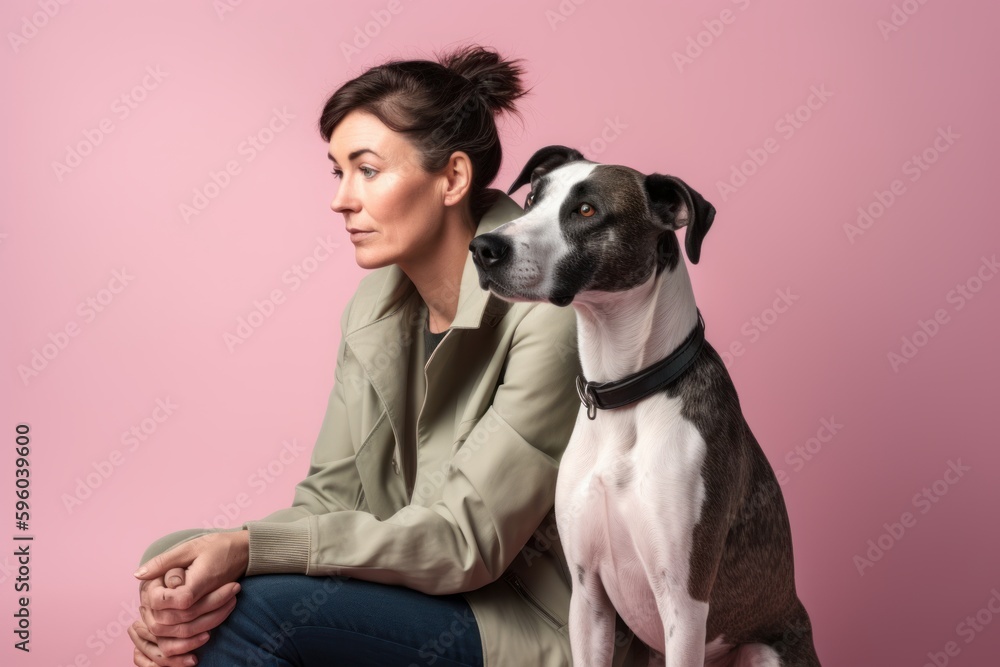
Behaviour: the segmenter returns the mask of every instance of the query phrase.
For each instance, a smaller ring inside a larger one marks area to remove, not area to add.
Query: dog
[[[575,149],[553,144],[534,153],[509,189],[508,195],[530,182],[523,215],[473,239],[470,246],[480,285],[506,301],[546,302],[575,308],[581,368],[585,377],[576,379],[582,406],[560,464],[555,493],[556,521],[573,582],[569,614],[570,647],[575,665],[611,666],[616,612],[650,651],[650,666],[819,667],[809,616],[795,589],[790,522],[774,472],[744,418],[734,385],[720,356],[707,341],[676,232],[685,227],[684,247],[689,262],[699,262],[702,242],[715,217],[715,208],[680,178],[587,160]]]

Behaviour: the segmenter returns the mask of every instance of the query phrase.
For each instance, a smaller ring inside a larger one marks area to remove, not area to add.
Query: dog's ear
[[[583,155],[575,149],[560,145],[551,145],[540,149],[533,154],[506,193],[509,195],[525,184],[546,173],[568,162],[585,159]]]
[[[644,186],[654,218],[653,222],[667,229],[676,230],[686,226],[685,247],[687,256],[693,264],[697,264],[700,258],[701,244],[715,217],[716,209],[697,192],[677,177],[654,173],[645,177]]]

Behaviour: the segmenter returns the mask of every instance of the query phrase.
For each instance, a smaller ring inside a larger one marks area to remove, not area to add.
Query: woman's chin
[[[369,251],[368,249],[356,248],[355,256],[357,265],[361,268],[370,270],[384,267],[395,262],[395,258],[385,256],[379,253]]]

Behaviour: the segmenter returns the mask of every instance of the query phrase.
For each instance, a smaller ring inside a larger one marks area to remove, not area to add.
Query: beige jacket
[[[507,303],[480,288],[470,252],[461,279],[457,316],[425,365],[422,333],[427,309],[412,283],[395,264],[367,273],[344,311],[333,389],[307,477],[295,487],[293,506],[242,526],[249,530],[250,556],[248,575],[269,573],[338,574],[381,583],[401,585],[430,594],[461,593],[470,605],[481,631],[486,667],[565,667],[571,664],[567,625],[571,581],[558,537],[553,509],[557,467],[581,407],[573,382],[579,368],[574,309],[545,303]],[[645,648],[618,619],[615,665],[646,665]],[[477,236],[523,213],[519,205],[501,192],[497,202],[480,220]],[[188,529],[161,538],[144,553],[143,561],[178,543],[210,531]]]

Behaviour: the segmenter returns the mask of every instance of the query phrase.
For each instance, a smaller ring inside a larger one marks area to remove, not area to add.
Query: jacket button
[[[399,470],[397,462],[395,456],[394,456],[391,461],[393,469],[395,473],[395,474],[399,475]]]

